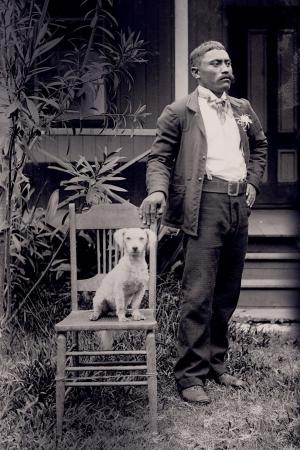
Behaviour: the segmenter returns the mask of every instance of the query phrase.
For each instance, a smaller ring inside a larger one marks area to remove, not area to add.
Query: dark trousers
[[[183,298],[181,307],[178,334],[179,357],[175,367],[175,377],[179,391],[190,386],[202,384],[207,377],[220,375],[226,371],[225,359],[228,348],[228,323],[237,305],[240,291],[241,280],[248,239],[248,210],[245,194],[235,197],[224,194],[203,192],[202,196],[199,219],[199,233],[197,238],[185,235],[184,240],[184,247],[185,263],[182,282]]]

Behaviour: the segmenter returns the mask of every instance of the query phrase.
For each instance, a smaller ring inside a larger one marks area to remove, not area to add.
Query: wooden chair
[[[156,288],[156,244],[150,246],[149,261],[150,280],[149,285],[149,307],[142,310],[145,320],[120,322],[117,317],[103,317],[96,321],[89,321],[90,310],[79,310],[78,293],[84,291],[95,291],[101,279],[117,262],[120,257],[119,252],[113,242],[113,230],[120,228],[145,227],[139,218],[138,209],[130,203],[121,204],[104,204],[92,207],[88,212],[76,213],[74,204],[69,205],[70,250],[71,268],[71,289],[72,309],[69,315],[55,326],[57,334],[57,365],[56,388],[57,438],[60,439],[62,435],[65,394],[67,388],[87,386],[148,386],[150,421],[150,427],[153,432],[157,432],[157,385],[156,362],[155,329],[157,324],[155,318]],[[80,337],[80,333],[84,331],[100,331],[103,330],[145,330],[145,345],[142,349],[115,351],[117,350],[106,350],[88,351],[82,348]],[[76,241],[79,230],[95,230],[98,274],[89,279],[77,280],[77,254]],[[156,233],[156,226],[152,225],[151,229]],[[66,347],[71,339],[72,345]],[[67,340],[68,335],[72,338]]]

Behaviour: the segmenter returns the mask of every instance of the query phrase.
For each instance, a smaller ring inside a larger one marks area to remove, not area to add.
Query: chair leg
[[[62,437],[63,418],[64,412],[65,390],[65,384],[64,377],[65,379],[66,357],[66,336],[63,334],[58,334],[57,341],[57,364],[56,387],[56,407],[57,429],[57,440],[59,441]]]
[[[74,351],[79,351],[79,332],[75,331],[73,332],[72,333],[72,347]],[[73,356],[72,359],[72,366],[79,366],[79,356]]]
[[[147,332],[146,341],[147,358],[148,376],[148,391],[150,419],[150,428],[152,432],[157,433],[158,428],[157,427],[157,383],[156,360],[156,354],[155,335],[153,331]]]

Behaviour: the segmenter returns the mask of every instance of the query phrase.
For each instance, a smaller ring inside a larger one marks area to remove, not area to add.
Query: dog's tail
[[[115,337],[115,332],[112,330],[104,330],[95,332],[97,338],[100,342],[101,349],[104,350],[110,350],[112,349]]]

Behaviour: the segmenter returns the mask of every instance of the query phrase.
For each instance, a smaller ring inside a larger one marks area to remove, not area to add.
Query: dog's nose
[[[132,248],[133,252],[135,252],[139,249],[138,248],[137,246],[133,246]]]

